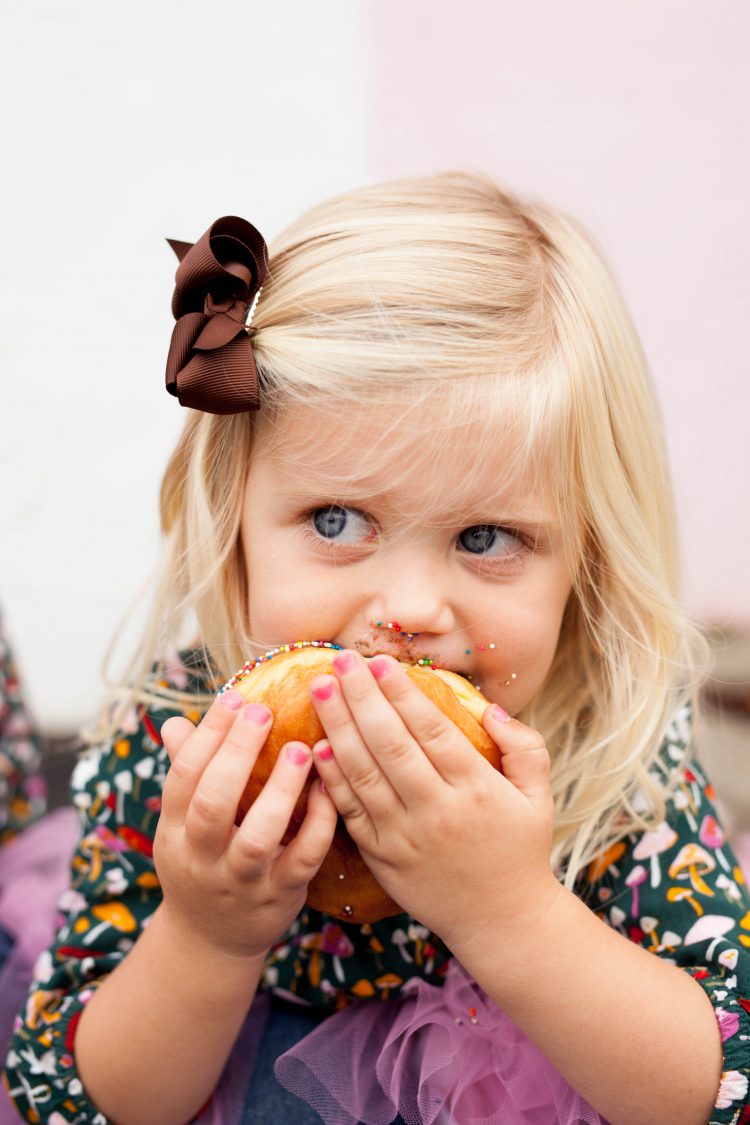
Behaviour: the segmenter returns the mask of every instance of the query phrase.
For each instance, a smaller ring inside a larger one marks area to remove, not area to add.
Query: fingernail
[[[321,792],[323,793],[327,793],[327,789],[323,780],[319,778],[319,787]]]
[[[246,706],[243,712],[243,719],[259,725],[263,725],[267,723],[271,716],[271,711],[265,706],[260,704],[252,703]]]
[[[318,700],[325,701],[330,699],[334,692],[336,687],[336,683],[334,679],[330,679],[325,682],[320,683],[318,686],[312,688],[312,693]]]
[[[378,680],[384,677],[389,672],[389,661],[383,657],[375,657],[370,661],[369,665],[372,675]]]
[[[234,711],[238,710],[242,705],[244,701],[244,697],[239,692],[232,690],[227,690],[220,695],[220,702],[222,706]]]
[[[493,705],[491,715],[493,720],[503,723],[509,721],[511,717],[503,708],[498,705]]]
[[[333,758],[333,750],[328,742],[320,742],[314,747],[314,751],[318,758],[323,761],[328,761]]]
[[[353,654],[348,652],[344,652],[334,657],[332,662],[333,666],[337,673],[345,673],[352,669],[355,662]]]
[[[286,746],[286,756],[294,765],[303,765],[307,763],[309,759],[309,750],[301,744],[293,743]]]

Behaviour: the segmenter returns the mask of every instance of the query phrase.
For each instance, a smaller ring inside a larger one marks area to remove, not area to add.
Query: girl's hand
[[[162,909],[177,928],[201,937],[213,948],[244,957],[260,956],[283,934],[305,902],[308,883],[316,873],[330,847],[337,821],[336,809],[317,782],[310,788],[307,815],[295,838],[284,848],[281,843],[296,801],[309,774],[312,758],[309,747],[295,741],[284,746],[265,786],[238,828],[235,824],[239,800],[272,724],[271,711],[258,704],[246,704],[240,693],[230,690],[218,696],[197,728],[186,719],[175,717],[164,722],[162,736],[172,764],[164,785],[162,809],[154,844],[154,860],[164,894]]]
[[[457,956],[461,946],[487,931],[503,940],[528,939],[536,919],[548,910],[562,889],[549,868],[554,806],[549,781],[549,756],[541,735],[491,706],[486,709],[482,724],[501,750],[503,774],[494,769],[445,715],[417,687],[394,658],[378,655],[369,664],[355,652],[342,652],[333,659],[336,676],[319,676],[311,683],[312,701],[329,738],[313,747],[317,769],[370,869],[387,892],[407,911],[441,937]]]

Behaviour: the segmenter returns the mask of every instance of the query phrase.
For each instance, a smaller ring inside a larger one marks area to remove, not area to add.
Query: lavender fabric
[[[8,937],[9,950],[0,968],[0,1068],[5,1059],[14,1021],[23,1005],[37,958],[50,944],[57,927],[57,902],[70,881],[70,860],[80,834],[79,817],[75,808],[65,807],[49,814],[32,824],[0,849],[0,927]],[[18,1125],[20,1118],[7,1096],[4,1086],[0,1085],[0,1125]]]

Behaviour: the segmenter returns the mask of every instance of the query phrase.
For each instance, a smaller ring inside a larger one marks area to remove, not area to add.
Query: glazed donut
[[[333,673],[332,658],[339,646],[323,641],[297,642],[272,650],[256,660],[249,661],[228,682],[222,690],[231,688],[240,692],[248,702],[262,702],[273,711],[274,723],[255,765],[238,807],[238,823],[261,791],[284,744],[290,741],[301,741],[311,747],[326,735],[310,698],[309,684],[316,676]],[[401,912],[401,908],[377,883],[340,819],[332,845],[319,871],[309,885],[307,903],[311,908],[349,922],[370,923]],[[407,672],[417,685],[458,727],[480,753],[497,769],[500,764],[500,752],[481,724],[482,714],[489,702],[474,685],[458,674],[431,666],[406,664]],[[311,776],[296,804],[282,843],[286,844],[297,832],[304,818]]]

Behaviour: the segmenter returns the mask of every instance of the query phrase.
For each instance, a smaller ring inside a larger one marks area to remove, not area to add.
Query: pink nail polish
[[[309,750],[301,744],[289,744],[286,748],[286,756],[293,764],[301,766],[306,764],[310,758]]]
[[[333,757],[333,750],[329,743],[325,742],[324,743],[316,745],[315,752],[318,758],[323,761],[330,761]]]
[[[345,673],[349,671],[353,668],[355,660],[353,654],[349,652],[344,652],[335,656],[332,661],[333,666],[337,673]]]
[[[271,712],[266,706],[254,703],[251,703],[246,706],[243,712],[243,719],[259,725],[265,725],[271,717]]]
[[[389,663],[387,659],[380,657],[376,657],[371,660],[369,665],[372,675],[378,680],[382,679],[389,671]]]
[[[493,705],[491,715],[494,720],[503,723],[510,721],[511,717],[503,708],[498,705]]]
[[[329,682],[323,683],[312,689],[312,693],[318,700],[325,701],[329,700],[334,693],[336,685],[334,680],[330,680]]]
[[[239,692],[232,690],[227,690],[220,695],[219,700],[221,705],[233,711],[239,710],[244,702],[244,698]]]

